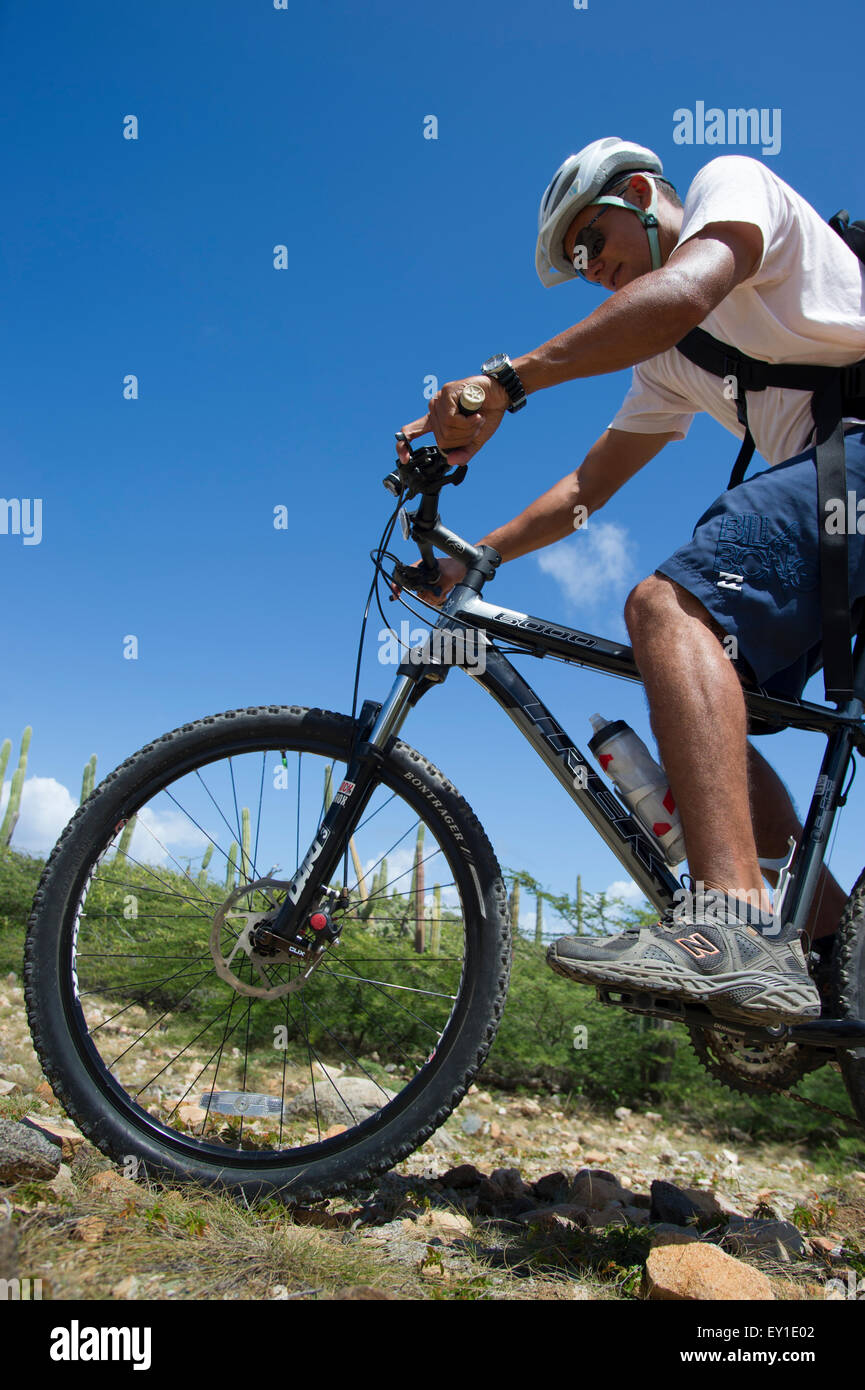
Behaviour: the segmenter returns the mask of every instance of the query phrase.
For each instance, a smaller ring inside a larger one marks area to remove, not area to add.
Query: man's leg
[[[765,858],[787,857],[789,836],[801,839],[802,828],[789,795],[777,773],[750,743],[748,747],[752,821],[759,856]],[[835,931],[847,900],[847,895],[824,865],[807,927],[813,941],[828,936]],[[778,876],[773,871],[767,871],[767,876],[774,885]]]
[[[655,574],[639,584],[629,597],[624,613],[635,656],[646,689],[653,730],[682,820],[690,873],[708,889],[718,889],[769,909],[771,905],[759,865],[750,811],[746,706],[738,674],[722,645],[723,631],[694,595],[671,579]]]

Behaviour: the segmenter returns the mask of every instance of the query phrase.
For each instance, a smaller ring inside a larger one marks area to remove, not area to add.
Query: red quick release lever
[[[326,914],[319,912],[311,914],[309,921],[309,925],[316,931],[320,931],[326,928],[328,924],[328,920]]]

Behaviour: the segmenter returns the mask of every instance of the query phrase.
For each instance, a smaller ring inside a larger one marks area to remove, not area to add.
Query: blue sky
[[[491,351],[526,352],[595,308],[595,291],[577,284],[544,290],[533,269],[537,201],[562,158],[597,136],[618,133],[656,148],[682,194],[702,162],[726,149],[674,144],[674,111],[695,105],[781,109],[781,151],[765,161],[827,216],[843,205],[865,214],[860,95],[859,6],[770,3],[705,7],[631,0],[541,0],[534,5],[335,3],[274,9],[272,0],[153,0],[131,7],[95,0],[84,6],[6,2],[0,8],[0,154],[6,198],[0,252],[4,311],[0,347],[0,456],[4,497],[43,499],[42,543],[0,534],[0,581],[4,598],[0,740],[33,725],[28,775],[57,781],[77,801],[83,763],[96,751],[100,776],[165,728],[220,709],[272,701],[348,709],[369,559],[389,503],[380,481],[393,460],[392,432],[424,411],[424,379],[470,375]],[[501,713],[458,672],[412,715],[403,735],[437,762],[471,801],[506,866],[526,868],[554,891],[604,888],[624,876]],[[498,602],[620,637],[622,604],[630,587],[679,545],[728,477],[734,441],[703,419],[631,482],[572,544],[578,564],[548,572],[535,554],[506,566],[494,583]],[[615,412],[629,378],[627,372],[539,392],[476,457],[463,488],[446,495],[445,521],[471,540],[511,516],[578,462]],[[643,696],[633,685],[527,660],[521,666],[580,745],[596,708],[648,732]],[[801,803],[813,785],[822,740],[790,733],[761,742]],[[377,661],[379,622],[372,620],[361,693],[382,698],[392,673]],[[849,833],[832,863],[848,888],[864,857]],[[841,827],[862,821],[862,789],[855,790]],[[289,530],[273,529],[273,508],[289,507]],[[123,638],[138,636],[139,659],[123,659]],[[123,139],[123,118],[138,116],[138,140]],[[122,399],[127,374],[139,378],[138,400]],[[288,270],[273,269],[275,245],[288,247]],[[438,139],[423,138],[427,115],[438,118]],[[54,821],[67,803],[51,789]]]

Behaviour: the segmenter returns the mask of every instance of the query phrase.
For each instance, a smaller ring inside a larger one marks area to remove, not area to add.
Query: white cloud
[[[576,610],[607,608],[622,609],[625,599],[637,576],[636,568],[626,528],[607,522],[590,522],[574,535],[543,550],[538,557],[539,568],[556,581],[569,604]]]
[[[18,819],[12,835],[11,848],[42,856],[48,854],[78,806],[78,800],[72,796],[68,789],[53,778],[34,777],[24,780]],[[5,781],[0,794],[0,819],[5,812],[11,784]]]
[[[185,814],[175,810],[157,811],[146,805],[138,814],[129,850],[130,857],[134,860],[151,864],[177,866],[176,859],[196,858],[202,854],[210,842]]]
[[[613,881],[605,890],[607,898],[619,898],[630,904],[638,904],[644,901],[644,893],[632,879]]]

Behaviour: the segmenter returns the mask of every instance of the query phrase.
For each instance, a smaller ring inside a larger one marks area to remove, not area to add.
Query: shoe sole
[[[617,966],[607,963],[572,962],[550,951],[546,959],[553,970],[570,980],[598,986],[619,985],[701,1003],[719,1017],[735,1018],[763,1025],[795,1024],[818,1019],[822,1012],[819,992],[810,977],[781,976],[767,971],[744,972],[708,977],[683,971],[625,963]],[[727,996],[731,992],[754,987],[760,991],[745,1001],[730,1000]]]

